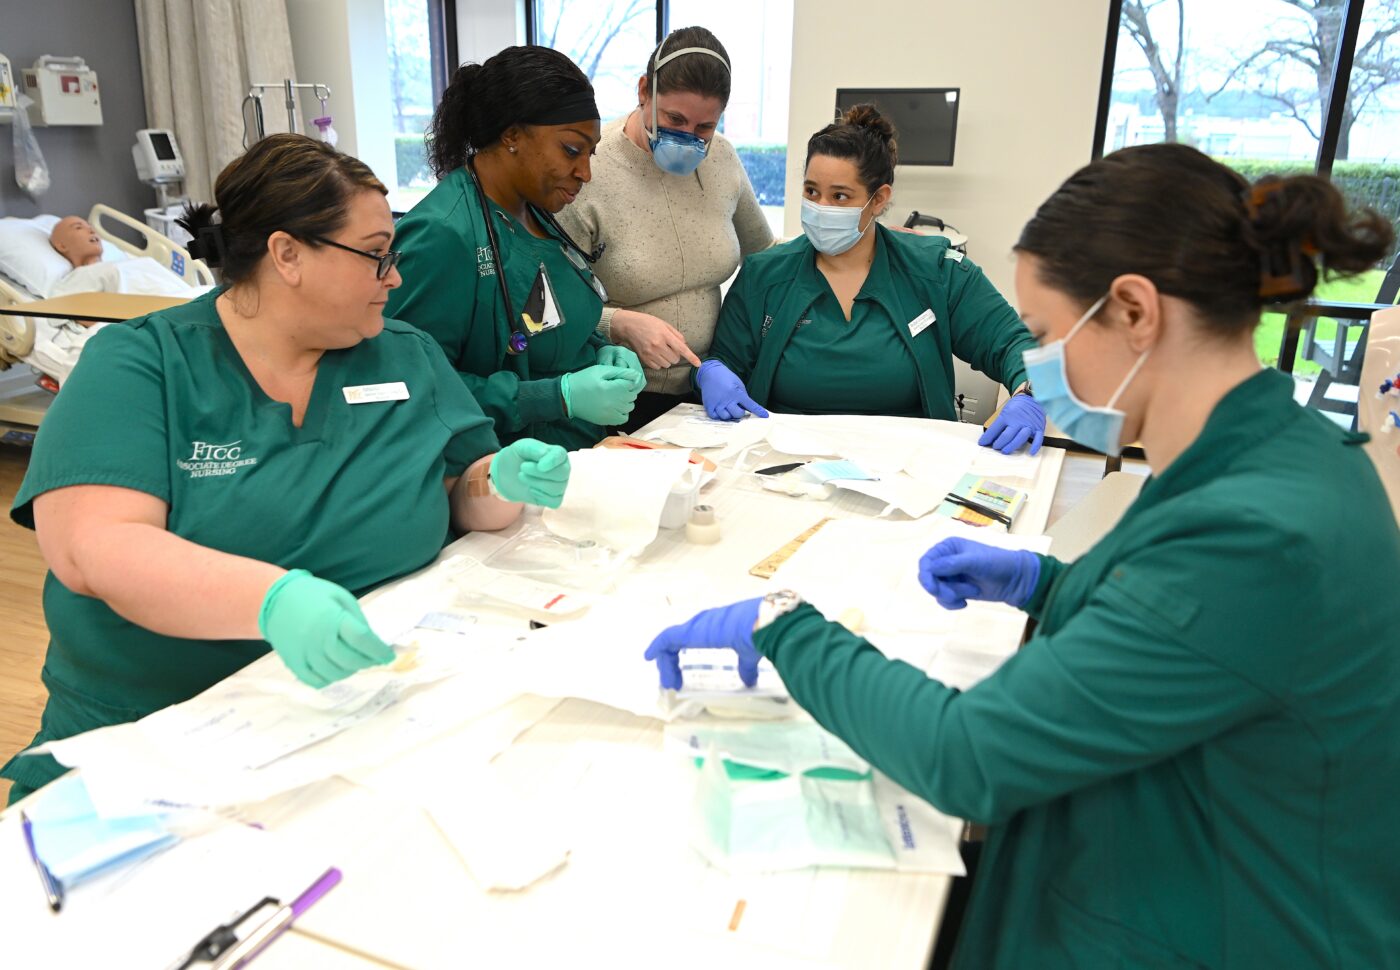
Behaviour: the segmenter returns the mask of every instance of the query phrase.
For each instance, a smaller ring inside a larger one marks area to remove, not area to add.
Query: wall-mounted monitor
[[[951,166],[953,162],[960,93],[960,88],[900,88],[862,89],[844,88],[836,91],[836,105],[838,114],[857,104],[873,102],[896,127],[899,165]]]

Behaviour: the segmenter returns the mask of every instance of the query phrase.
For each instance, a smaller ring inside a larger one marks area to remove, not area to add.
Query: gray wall
[[[16,186],[11,125],[0,125],[0,215],[27,217],[41,213],[86,215],[93,204],[101,201],[139,218],[141,209],[155,205],[154,191],[138,181],[130,153],[135,131],[147,125],[133,0],[0,0],[6,11],[0,35],[0,52],[10,60],[18,83],[21,69],[28,67],[41,55],[80,56],[98,73],[104,122],[101,126],[61,126],[33,129],[50,170],[51,188],[35,203]]]

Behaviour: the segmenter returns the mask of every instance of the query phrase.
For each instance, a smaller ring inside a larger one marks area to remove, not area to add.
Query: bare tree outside
[[[1242,58],[1226,80],[1227,84],[1237,76],[1252,81],[1251,86],[1277,105],[1319,141],[1321,120],[1332,89],[1336,61],[1348,0],[1277,0],[1285,15],[1272,26],[1281,36],[1272,37]],[[1366,3],[1366,21],[1356,50],[1342,117],[1336,159],[1349,159],[1351,131],[1357,119],[1381,90],[1400,82],[1400,48],[1393,39],[1400,33],[1400,3]],[[1314,81],[1303,89],[1290,82],[1301,70]]]
[[[1176,32],[1174,48],[1170,51],[1164,51],[1154,32],[1152,13],[1167,0],[1123,0],[1120,29],[1128,34],[1141,50],[1145,58],[1154,83],[1156,102],[1164,123],[1166,142],[1178,142],[1178,116],[1182,94],[1186,56],[1185,33],[1186,17],[1183,0],[1173,0],[1176,11]]]
[[[565,53],[595,82],[607,69],[607,52],[638,27],[649,27],[655,23],[656,0],[614,0],[606,4],[588,4],[590,17],[579,16],[576,5],[568,5],[561,0],[533,0],[537,3],[538,43]],[[640,74],[643,66],[640,61],[630,67]]]

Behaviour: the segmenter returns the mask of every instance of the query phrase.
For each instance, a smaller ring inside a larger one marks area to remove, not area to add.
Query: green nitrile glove
[[[298,679],[318,689],[346,677],[363,668],[389,663],[395,659],[395,652],[372,631],[354,596],[341,586],[316,577],[305,570],[295,569],[286,573],[271,586],[264,598],[259,615],[259,631]]]
[[[497,491],[505,499],[553,508],[560,507],[569,478],[570,468],[567,450],[559,446],[546,444],[535,439],[525,438],[508,445],[494,456],[490,465],[489,473]]]
[[[628,368],[597,364],[580,371],[564,375],[560,383],[568,416],[602,426],[613,426],[621,424],[631,412],[642,385],[638,384],[635,373]]]

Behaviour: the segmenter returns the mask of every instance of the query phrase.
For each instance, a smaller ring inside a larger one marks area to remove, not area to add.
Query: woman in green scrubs
[[[563,449],[524,439],[499,452],[490,423],[430,337],[382,314],[386,297],[399,282],[386,189],[362,163],[300,134],[267,137],[221,172],[215,187],[216,206],[199,206],[186,216],[193,252],[220,268],[225,286],[198,299],[100,332],[47,414],[11,516],[34,530],[49,567],[43,605],[51,638],[42,676],[50,695],[33,745],[133,719],[196,695],[273,648],[300,680],[317,688],[395,656],[369,627],[354,597],[431,562],[453,531],[498,529],[516,520],[525,501],[557,506],[567,481],[568,461]],[[63,772],[51,757],[21,755],[3,767],[14,801]]]
[[[949,814],[990,825],[953,962],[959,968],[1214,967],[1400,967],[1400,851],[1391,810],[1400,800],[1400,603],[1400,537],[1393,511],[1357,435],[1294,403],[1290,376],[1260,367],[1252,339],[1263,303],[1306,297],[1317,280],[1314,253],[1329,273],[1360,273],[1388,253],[1394,236],[1387,220],[1373,212],[1349,215],[1336,189],[1313,175],[1249,182],[1191,147],[1169,144],[1126,148],[1080,170],[1040,207],[1018,241],[1017,299],[1040,346],[1025,357],[1049,418],[1085,445],[1115,453],[1125,441],[1141,440],[1155,473],[1113,531],[1073,564],[952,537],[931,548],[917,566],[922,584],[950,610],[977,598],[1018,606],[1039,622],[1031,640],[990,677],[966,691],[951,690],[782,593],[706,613],[659,636],[647,653],[661,663],[663,685],[678,685],[677,651],[684,647],[735,647],[744,670],[769,657],[796,701],[887,775]]]
[[[581,251],[553,219],[590,178],[590,158],[600,137],[599,116],[588,79],[568,58],[549,47],[510,47],[482,63],[459,67],[436,110],[428,137],[430,163],[441,182],[397,225],[405,284],[391,296],[388,311],[433,335],[506,441],[527,435],[571,448],[589,447],[626,419],[646,378],[634,352],[611,344],[595,332],[606,294],[589,267],[596,254]]]
[[[1003,384],[1013,395],[979,442],[1010,454],[1028,443],[1038,452],[1046,420],[1026,384],[1021,352],[1035,345],[1018,315],[972,262],[947,246],[947,239],[887,230],[876,221],[890,202],[897,155],[893,125],[871,105],[859,105],[809,139],[803,189],[803,236],[748,258],[724,301],[711,348],[695,379],[708,414],[715,419],[736,420],[748,413],[873,414],[956,420],[953,355]]]

